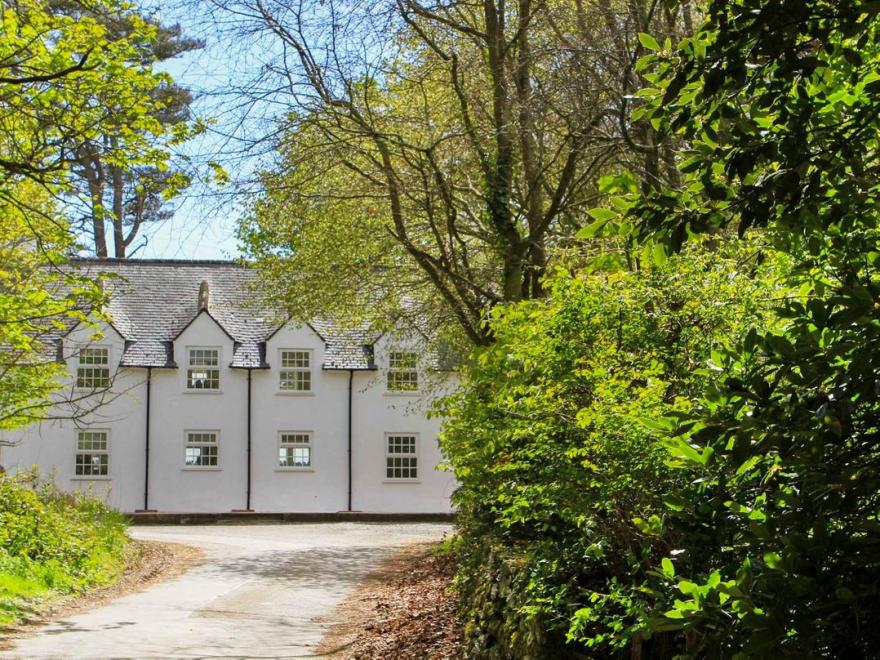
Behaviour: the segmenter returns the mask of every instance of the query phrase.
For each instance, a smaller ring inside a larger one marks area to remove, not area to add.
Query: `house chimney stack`
[[[209,286],[207,281],[203,280],[200,285],[199,290],[199,311],[207,311],[209,306]]]

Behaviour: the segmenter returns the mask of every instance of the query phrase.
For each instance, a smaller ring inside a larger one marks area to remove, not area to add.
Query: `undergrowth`
[[[32,611],[37,604],[61,595],[76,593],[92,587],[112,582],[122,572],[127,539],[125,532],[127,524],[125,517],[109,508],[91,493],[62,493],[52,483],[42,480],[35,472],[17,476],[0,475],[0,626],[13,623]]]

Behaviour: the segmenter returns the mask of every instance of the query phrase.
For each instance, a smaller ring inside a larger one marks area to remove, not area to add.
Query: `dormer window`
[[[280,354],[280,366],[279,387],[282,392],[312,392],[311,350],[293,349],[281,349]]]
[[[103,389],[110,386],[109,351],[108,347],[91,347],[79,349],[78,362],[76,378],[76,384],[78,388],[87,389]]]
[[[417,355],[415,352],[397,351],[392,351],[389,355],[389,366],[387,374],[387,390],[393,392],[410,392],[418,390],[418,385]]]
[[[187,390],[201,390],[214,391],[219,390],[220,383],[219,356],[220,352],[219,348],[201,347],[187,349]]]

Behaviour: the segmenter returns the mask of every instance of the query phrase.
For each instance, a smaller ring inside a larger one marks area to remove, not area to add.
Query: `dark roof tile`
[[[173,367],[172,341],[199,313],[199,289],[202,281],[208,282],[209,296],[208,312],[235,342],[231,366],[239,368],[259,368],[265,366],[265,340],[287,321],[282,313],[264,306],[255,290],[257,273],[249,267],[232,262],[212,261],[77,259],[72,262],[76,268],[93,276],[108,274],[105,286],[109,299],[107,311],[115,326],[128,342],[121,364],[133,367]],[[373,369],[371,344],[377,336],[367,328],[340,329],[327,319],[317,319],[309,322],[326,343],[325,369]]]

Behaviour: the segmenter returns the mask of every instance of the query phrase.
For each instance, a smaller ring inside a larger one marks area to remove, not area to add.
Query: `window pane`
[[[389,366],[393,369],[415,369],[417,365],[417,354],[414,352],[391,352],[389,358]]]
[[[281,366],[287,368],[299,368],[306,369],[310,368],[310,351],[294,351],[286,350],[281,352]]]
[[[399,371],[388,371],[388,389],[398,391],[414,391],[418,389],[418,379],[417,372]]]
[[[187,389],[198,389],[215,390],[219,389],[219,369],[189,369],[187,373]]]
[[[76,460],[75,472],[77,476],[107,476],[109,469],[109,456],[105,453],[98,454],[92,453],[77,453]]]
[[[290,444],[309,444],[311,439],[310,434],[304,433],[283,433],[281,436],[281,443],[285,445]]]
[[[185,463],[188,466],[203,467],[216,467],[218,464],[218,448],[215,446],[189,446],[186,448]]]
[[[279,467],[311,467],[311,434],[302,432],[286,432],[279,435]]]
[[[185,450],[185,465],[192,467],[217,467],[219,464],[219,448],[217,445],[217,433],[206,431],[187,432],[187,442]]]
[[[219,362],[219,349],[189,349],[189,366],[218,366]]]
[[[311,351],[297,350],[282,350],[281,355],[281,367],[279,379],[279,389],[290,391],[311,391]]]
[[[416,449],[416,436],[410,435],[388,435],[387,440],[386,479],[418,479]]]
[[[411,352],[391,352],[389,356],[389,369],[387,375],[387,389],[393,391],[414,391],[418,389],[417,353]]]
[[[79,364],[84,365],[107,365],[109,362],[109,350],[106,348],[82,348],[79,353]]]
[[[293,370],[288,369],[280,371],[280,388],[284,390],[299,391],[311,391],[311,372],[307,371]]]
[[[279,467],[309,467],[311,464],[311,449],[307,446],[282,446],[279,450]]]
[[[75,476],[108,476],[109,470],[108,433],[104,431],[80,430],[77,434],[77,444],[75,458]]]
[[[78,450],[83,451],[88,451],[92,450],[105,451],[107,448],[107,437],[108,435],[106,431],[79,431],[77,441]]]
[[[109,387],[110,379],[109,368],[105,367],[78,367],[77,372],[77,387],[91,389],[104,388]]]

